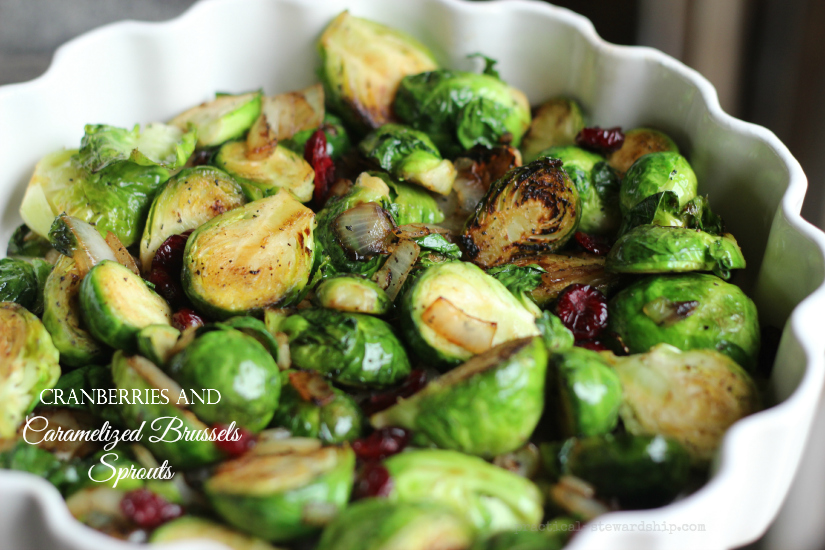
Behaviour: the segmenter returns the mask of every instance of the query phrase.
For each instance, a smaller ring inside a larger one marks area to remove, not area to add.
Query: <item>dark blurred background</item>
[[[701,72],[716,86],[723,109],[738,117],[770,128],[787,145],[803,167],[809,179],[809,189],[802,214],[815,225],[825,227],[825,119],[825,0],[558,0],[554,3],[590,17],[600,35],[610,42],[629,45],[639,44],[659,48]],[[0,85],[32,79],[47,69],[56,46],[96,26],[123,19],[158,21],[178,16],[195,0],[0,0]],[[817,438],[815,434],[825,431],[825,412],[814,426],[814,434],[802,470],[777,522],[764,539],[752,547],[764,550],[813,550],[825,548],[825,445],[825,438]]]

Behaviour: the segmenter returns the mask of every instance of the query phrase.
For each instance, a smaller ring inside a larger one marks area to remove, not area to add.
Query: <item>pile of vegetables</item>
[[[698,190],[697,176],[674,142],[659,130],[586,127],[586,115],[575,100],[554,97],[532,111],[524,94],[501,79],[489,59],[481,74],[443,68],[425,46],[403,33],[344,12],[331,22],[318,41],[321,84],[283,94],[222,94],[165,122],[127,128],[89,124],[78,149],[51,152],[37,164],[20,208],[23,221],[0,264],[0,466],[38,474],[57,486],[77,519],[121,539],[156,542],[207,537],[237,549],[312,548],[322,549],[560,549],[581,524],[611,510],[662,506],[700,487],[728,426],[761,408],[757,384],[766,374],[756,307],[728,278],[746,265],[740,248]],[[52,429],[136,428],[164,419],[182,430],[232,433],[225,439],[122,442],[112,449],[94,443],[47,441],[32,446],[21,439],[27,415],[47,418]],[[63,403],[40,399],[45,388],[76,395],[97,388],[124,395],[219,390],[220,402]],[[154,469],[165,462],[174,474],[170,479],[104,479],[110,468]]]

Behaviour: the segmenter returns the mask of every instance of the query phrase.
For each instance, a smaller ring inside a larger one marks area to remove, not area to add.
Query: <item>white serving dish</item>
[[[235,92],[264,87],[268,94],[297,89],[313,83],[318,62],[314,41],[331,18],[343,9],[408,31],[433,48],[443,64],[464,69],[474,65],[464,55],[479,51],[499,60],[502,78],[526,92],[533,104],[560,94],[580,99],[594,122],[604,126],[656,125],[674,136],[694,166],[701,188],[740,241],[750,267],[735,280],[756,300],[763,322],[785,328],[771,386],[779,404],[738,423],[727,434],[713,479],[691,497],[657,510],[611,513],[577,535],[569,549],[723,549],[742,545],[758,538],[776,515],[798,465],[825,376],[825,235],[803,220],[799,213],[806,187],[806,177],[785,146],[769,130],[733,118],[721,111],[714,88],[699,74],[658,51],[639,47],[622,47],[602,42],[587,19],[566,10],[524,0],[476,3],[453,0],[326,0],[205,0],[175,20],[163,23],[122,22],[90,32],[60,47],[48,72],[34,81],[0,88],[0,240],[3,244],[21,221],[17,211],[27,180],[38,158],[57,148],[77,146],[86,123],[99,122],[124,126],[167,118],[219,91]],[[124,549],[138,547],[116,541],[74,522],[54,487],[28,474],[4,471],[0,473],[0,537],[6,550],[39,549]],[[640,524],[674,527],[674,532],[639,530]],[[199,544],[179,544],[175,548],[207,548]]]

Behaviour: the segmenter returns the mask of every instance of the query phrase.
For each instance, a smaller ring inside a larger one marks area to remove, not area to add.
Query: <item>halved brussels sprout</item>
[[[148,272],[157,249],[168,237],[192,230],[220,214],[244,205],[246,201],[241,187],[228,174],[216,168],[207,166],[200,166],[183,170],[170,180],[157,194],[152,203],[140,244],[140,258],[143,271]]]
[[[641,353],[660,343],[666,343],[683,350],[707,348],[716,350],[729,356],[741,366],[751,371],[755,368],[760,346],[760,332],[756,305],[737,286],[727,283],[712,275],[691,273],[687,274],[645,278],[631,285],[617,294],[609,303],[609,329],[619,335],[631,353]]]
[[[598,435],[612,431],[617,425],[622,396],[622,388],[618,377],[609,366],[608,362],[594,351],[576,347],[551,355],[548,378],[549,396],[548,402],[553,403],[559,432],[565,437]]]
[[[572,475],[592,485],[600,498],[617,498],[624,508],[647,508],[661,506],[673,500],[679,493],[687,488],[691,465],[691,458],[685,447],[676,440],[658,435],[634,435],[626,433],[600,435],[570,440],[562,447],[559,459],[564,475]]]
[[[259,160],[269,155],[275,146],[281,141],[293,137],[297,132],[312,130],[320,126],[324,118],[324,93],[321,84],[317,84],[303,90],[263,98],[261,112],[248,134],[246,139],[247,155],[251,158]]]
[[[177,404],[183,389],[149,360],[139,356],[127,356],[121,350],[114,354],[111,366],[113,381],[117,390],[126,392],[129,402],[120,402],[117,407],[123,422],[128,429],[136,430],[145,422],[151,436],[141,441],[157,458],[167,460],[175,468],[190,469],[216,462],[225,456],[212,441],[199,439],[194,432],[204,432],[210,428],[184,407],[185,403]],[[137,394],[148,398],[136,401],[131,398]]]
[[[389,123],[383,125],[366,136],[359,145],[359,149],[366,158],[374,162],[397,178],[414,183],[430,191],[443,195],[449,194],[456,176],[455,166],[448,160],[442,159],[441,155],[432,140],[424,133],[399,124]]]
[[[679,153],[678,147],[669,136],[657,130],[649,128],[637,128],[624,133],[625,139],[621,148],[609,154],[608,159],[609,165],[621,174],[625,174],[638,159],[646,154],[658,152],[670,152]]]
[[[303,309],[283,321],[277,330],[288,334],[291,360],[295,368],[318,371],[345,385],[361,387],[384,387],[403,380],[410,373],[411,367],[403,346],[393,332],[391,326],[383,320],[368,315],[341,312],[327,309]]]
[[[592,286],[607,295],[619,285],[620,275],[605,272],[605,257],[584,253],[572,253],[570,254],[544,254],[512,260],[514,264],[520,266],[537,265],[546,271],[541,275],[541,284],[532,291],[530,295],[540,307],[545,307],[555,300],[562,291],[571,284],[586,284]]]
[[[254,538],[231,529],[213,521],[198,517],[187,515],[166,523],[155,529],[149,538],[151,544],[167,543],[182,541],[202,541],[217,542],[228,547],[233,550],[277,550],[275,547],[258,538]]]
[[[73,160],[76,150],[61,150],[46,156],[37,164],[20,207],[20,213],[27,226],[41,236],[46,237],[56,216],[63,212],[94,225],[103,236],[109,231],[115,234],[125,246],[131,246],[140,236],[145,218],[156,189],[169,178],[168,170],[154,166],[145,167],[129,162],[120,162],[96,174],[92,174],[74,165]]]
[[[296,437],[307,437],[320,439],[324,444],[338,444],[356,439],[361,436],[363,417],[361,410],[352,398],[342,391],[332,386],[318,372],[288,370],[281,373],[282,389],[280,402],[273,418],[273,425],[285,427]]]
[[[354,274],[337,276],[323,281],[315,288],[315,301],[317,305],[324,308],[347,312],[380,315],[386,314],[392,306],[392,302],[384,290],[374,282]]]
[[[581,108],[575,100],[562,98],[556,98],[543,103],[536,111],[527,133],[520,148],[524,157],[524,162],[531,162],[540,156],[541,152],[550,147],[574,145],[576,136],[584,128],[585,124]]]
[[[450,158],[476,145],[483,145],[490,148],[505,142],[517,147],[530,124],[531,117],[528,100],[522,92],[508,85],[496,76],[444,69],[425,72],[404,77],[399,85],[393,105],[395,113],[401,120],[415,129],[426,132],[444,156]]]
[[[437,68],[437,63],[427,48],[407,34],[372,21],[352,16],[348,11],[344,11],[331,22],[319,39],[318,48],[321,58],[320,76],[323,83],[328,106],[342,117],[362,134],[393,120],[391,106],[401,79],[407,75],[412,75]]]
[[[311,200],[314,189],[314,170],[301,155],[281,145],[277,145],[267,155],[260,158],[251,155],[247,143],[243,141],[234,141],[223,144],[215,158],[215,164],[234,177],[243,187],[247,197],[251,200],[275,194],[282,189],[289,191],[302,203]]]
[[[277,194],[251,203],[216,217],[201,226],[189,237],[184,254],[182,280],[186,294],[199,309],[214,317],[225,318],[240,314],[260,313],[265,306],[280,304],[287,305],[301,295],[308,281],[314,260],[315,244],[313,237],[315,214],[284,191]]]
[[[185,130],[160,123],[153,123],[145,126],[142,131],[138,124],[132,130],[106,125],[86,125],[85,134],[81,141],[81,147],[75,159],[78,165],[92,173],[96,173],[113,164],[122,161],[129,161],[142,166],[159,166],[172,170],[182,168],[194,150],[197,140],[197,131],[193,129]]]
[[[89,364],[101,363],[107,359],[110,351],[93,337],[82,325],[79,292],[82,276],[74,261],[66,256],[61,256],[47,280],[44,290],[44,310],[42,320],[45,327],[50,334],[54,345],[60,353],[60,363],[69,367],[77,367]]]
[[[711,271],[726,279],[730,277],[730,270],[747,267],[741,250],[733,235],[726,233],[720,236],[693,229],[652,225],[642,225],[634,228],[620,238],[611,249],[605,261],[605,268],[609,271],[617,273],[636,273],[643,274],[700,271]]]
[[[525,308],[504,285],[472,264],[464,262],[449,262],[433,265],[417,277],[401,299],[401,325],[406,341],[423,360],[442,365],[456,365],[503,342],[539,334],[533,312]]]
[[[220,393],[219,404],[193,400],[187,407],[202,420],[210,425],[235,423],[253,432],[258,432],[267,426],[278,405],[281,385],[280,380],[280,370],[270,353],[254,338],[234,329],[227,329],[207,332],[197,337],[182,351],[173,356],[165,370],[186,391],[202,391],[206,389],[217,389]]]
[[[626,214],[641,201],[650,196],[663,191],[670,191],[675,192],[679,200],[679,205],[683,206],[697,195],[697,179],[688,161],[677,152],[658,152],[645,155],[639,158],[629,169],[622,180],[620,190],[620,205],[622,214]]]
[[[229,524],[243,531],[270,541],[286,541],[317,531],[347,505],[353,485],[355,456],[349,447],[330,446],[301,452],[296,450],[279,454],[248,453],[242,457],[222,463],[204,485],[204,490],[215,511]]]
[[[16,256],[41,258],[46,256],[52,249],[51,244],[47,239],[33,231],[27,225],[23,224],[16,228],[9,241],[6,252],[7,256],[12,257]]]
[[[456,197],[459,215],[474,211],[479,202],[483,199],[493,182],[501,178],[510,170],[522,165],[521,153],[516,148],[506,145],[502,145],[491,148],[479,145],[466,152],[459,155],[454,161],[457,174],[453,187]]]
[[[327,153],[333,160],[337,160],[350,151],[351,147],[351,141],[341,119],[333,114],[327,112],[324,113],[323,122],[320,127],[307,130],[303,130],[298,132],[291,137],[280,142],[283,145],[299,154],[303,155],[307,142],[316,130],[319,129],[324,132],[327,144]]]
[[[543,157],[529,164],[512,170],[492,185],[487,194],[466,223],[462,237],[468,257],[481,266],[488,267],[511,262],[516,257],[557,251],[574,235],[581,217],[581,204],[578,191],[558,160]]]
[[[471,524],[445,506],[432,502],[390,502],[382,498],[371,498],[358,501],[347,508],[325,529],[316,550],[468,550],[475,534]]]
[[[686,447],[694,463],[703,464],[712,458],[726,431],[734,422],[760,409],[758,390],[747,372],[726,355],[707,349],[682,351],[668,344],[658,344],[643,354],[609,358],[621,381],[624,395],[620,415],[626,430],[635,435],[661,435],[673,438]]]
[[[0,438],[13,438],[20,423],[37,402],[41,391],[54,386],[60,375],[60,367],[58,361],[58,352],[45,328],[39,319],[15,302],[0,302],[0,385]]]
[[[39,258],[33,258],[28,261],[22,259],[4,258],[0,260],[0,302],[15,302],[35,314],[40,314],[43,309],[43,297],[45,283],[52,269],[51,264]]]
[[[169,325],[159,324],[146,326],[138,332],[136,338],[136,343],[138,352],[155,364],[162,367],[172,355],[172,351],[180,338],[181,333],[178,329]]]
[[[456,451],[434,450],[413,450],[394,455],[383,462],[391,477],[392,485],[388,499],[392,502],[435,502],[446,506],[473,524],[479,533],[488,534],[512,530],[522,525],[536,524],[541,521],[543,514],[541,491],[531,481],[480,459]]]
[[[100,341],[114,348],[131,351],[136,349],[136,336],[141,329],[152,324],[171,324],[171,310],[165,300],[151,290],[139,276],[120,264],[109,260],[105,260],[93,267],[80,283],[79,292],[79,300],[82,317],[91,334]]]
[[[532,434],[540,418],[544,404],[544,388],[547,365],[547,350],[541,338],[525,338],[504,343],[474,357],[467,362],[432,381],[421,390],[391,407],[374,415],[371,420],[374,427],[399,426],[413,430],[422,440],[443,448],[486,457],[491,457],[517,449],[525,443]]]
[[[258,117],[261,111],[261,92],[252,92],[238,95],[218,95],[214,100],[208,101],[187,110],[173,118],[169,123],[183,131],[187,131],[191,125],[197,130],[197,147],[205,148],[219,145],[226,141],[240,137],[249,129]]]

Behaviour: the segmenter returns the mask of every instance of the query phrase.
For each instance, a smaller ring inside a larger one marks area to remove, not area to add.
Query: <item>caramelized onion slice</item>
[[[412,269],[419,256],[421,250],[419,245],[413,241],[409,240],[402,240],[398,245],[379,271],[375,275],[374,280],[387,294],[391,300],[395,300],[402,286]]]
[[[117,261],[129,269],[137,275],[140,275],[140,271],[134,258],[127,250],[118,237],[111,232],[107,232],[105,240],[111,249]]]
[[[354,260],[366,259],[376,255],[388,253],[388,246],[394,226],[389,214],[378,204],[373,202],[368,202],[360,204],[341,213],[333,223],[334,230],[341,244],[349,256]]]
[[[450,342],[476,354],[484,352],[491,348],[493,339],[497,329],[497,323],[482,320],[469,315],[454,305],[444,297],[440,297],[425,310],[422,317],[423,322],[441,336]]]
[[[420,223],[414,223],[399,226],[394,229],[394,234],[400,239],[404,239],[409,240],[427,236],[433,234],[439,234],[447,236],[453,235],[453,232],[446,228],[441,227],[437,225],[431,225]]]

